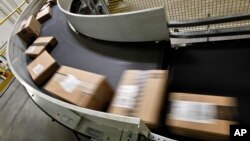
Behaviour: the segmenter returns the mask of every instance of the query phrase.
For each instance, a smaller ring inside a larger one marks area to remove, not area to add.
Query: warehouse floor
[[[23,86],[16,80],[14,80],[8,89],[0,98],[0,140],[3,141],[75,141],[77,140],[73,132],[66,128],[56,122],[52,122],[51,118],[49,117],[38,108],[28,96]]]

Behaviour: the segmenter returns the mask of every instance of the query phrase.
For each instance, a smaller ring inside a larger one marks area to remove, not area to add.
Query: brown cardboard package
[[[31,45],[25,52],[26,55],[33,59],[40,55],[46,48],[45,46],[41,46]]]
[[[47,83],[44,87],[44,89],[53,95],[76,105],[87,108],[97,110],[104,110],[109,103],[113,95],[113,92],[111,88],[107,82],[105,76],[84,71],[64,66],[61,66]]]
[[[35,40],[34,43],[34,44],[39,45],[45,45],[51,48],[55,47],[57,44],[58,43],[55,37],[51,36],[43,36],[45,37],[40,37]]]
[[[110,106],[108,112],[115,114],[138,117],[140,118],[151,128],[158,127],[160,114],[163,106],[163,101],[165,97],[165,90],[167,81],[168,71],[162,70],[151,70],[147,71],[133,70],[128,70],[124,72],[119,85],[116,93],[111,105]]]
[[[47,0],[40,10],[38,11],[42,11],[48,7],[52,8],[53,6],[57,4],[57,0]]]
[[[41,85],[45,83],[55,72],[59,67],[59,66],[55,60],[49,55],[47,51],[43,51],[39,56],[28,65],[28,70],[32,78],[36,85],[40,86]]]
[[[31,15],[28,19],[23,21],[20,26],[17,32],[17,35],[24,41],[29,45],[40,35],[41,28],[41,24],[37,21],[33,15]]]
[[[171,104],[170,108],[170,112],[167,117],[166,123],[173,132],[180,135],[186,136],[190,136],[195,138],[199,138],[205,140],[227,140],[229,135],[230,129],[230,124],[236,124],[235,119],[236,113],[236,107],[237,103],[235,98],[229,97],[215,96],[195,94],[183,93],[170,93],[170,100]]]
[[[31,58],[35,58],[42,53],[45,49],[49,52],[52,51],[55,46],[56,46],[57,42],[56,38],[52,36],[49,36],[45,37],[38,37],[33,43],[25,52],[25,54]]]
[[[50,3],[52,6],[57,4],[57,0],[47,0],[46,2],[47,3],[45,4]]]
[[[36,18],[41,24],[45,22],[51,18],[52,16],[52,8],[49,6],[44,9],[38,12]]]
[[[45,3],[41,8],[39,11],[42,11],[48,7],[51,7],[51,9],[53,5],[50,4],[52,3]]]

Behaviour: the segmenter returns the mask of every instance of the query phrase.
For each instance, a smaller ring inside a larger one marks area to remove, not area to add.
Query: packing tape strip
[[[50,43],[46,42],[41,42],[43,43],[39,42],[41,43],[34,43],[31,45],[36,46],[46,46]]]

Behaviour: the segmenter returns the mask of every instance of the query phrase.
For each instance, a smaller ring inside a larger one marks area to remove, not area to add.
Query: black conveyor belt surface
[[[87,37],[83,35],[79,35],[71,30],[64,15],[57,6],[53,6],[53,16],[50,20],[43,24],[41,36],[55,36],[59,43],[51,53],[53,57],[57,60],[59,64],[69,66],[75,68],[92,72],[100,74],[107,76],[109,83],[115,88],[118,83],[123,70],[130,69],[140,69],[144,70],[151,69],[157,69],[161,68],[163,60],[164,48],[169,47],[169,42],[164,41],[159,43],[150,42],[136,43],[110,42],[98,40]]]
[[[250,40],[246,39],[247,40],[241,40],[223,41],[211,43],[203,43],[195,44],[187,48],[180,49],[175,51],[173,55],[174,57],[172,63],[173,64],[172,79],[170,90],[172,91],[189,92],[213,95],[229,96],[236,97],[238,101],[239,122],[243,124],[250,124],[250,114],[249,110],[250,104],[250,95],[249,97],[250,89],[250,50],[249,46]]]

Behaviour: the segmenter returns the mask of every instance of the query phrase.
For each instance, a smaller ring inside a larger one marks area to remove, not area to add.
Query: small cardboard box
[[[64,66],[61,66],[47,83],[44,87],[45,90],[55,96],[73,104],[86,108],[97,110],[104,110],[109,103],[113,95],[113,91],[107,82],[105,76],[93,73]]]
[[[170,93],[170,100],[171,104],[170,108],[170,112],[167,116],[166,123],[169,127],[171,131],[179,135],[188,136],[205,140],[227,140],[229,136],[230,132],[230,124],[236,124],[235,120],[237,103],[235,98],[231,97],[214,96],[206,95],[195,94],[185,93]]]
[[[49,3],[53,6],[57,4],[57,0],[47,0],[46,3],[46,4]]]
[[[49,55],[47,51],[43,51],[39,56],[28,65],[28,70],[32,78],[36,85],[40,86],[46,82],[55,72],[59,67],[59,66],[55,60]]]
[[[166,85],[167,81],[168,71],[164,70],[151,70],[147,71],[133,70],[126,70],[123,74],[119,85],[112,103],[109,108],[108,112],[110,113],[136,117],[140,118],[151,128],[158,126],[159,122],[160,115],[163,105],[163,101],[165,97],[165,93]]]
[[[45,37],[38,37],[33,43],[25,52],[25,54],[31,58],[35,58],[42,53],[45,49],[49,52],[52,51],[55,46],[56,46],[57,42],[56,38],[52,36],[49,36]]]
[[[40,37],[35,40],[33,44],[40,45],[44,45],[51,48],[55,47],[57,44],[58,43],[55,37],[51,36],[43,36],[45,37]]]
[[[17,32],[17,35],[24,41],[29,45],[40,35],[41,28],[41,24],[37,21],[33,15],[31,15],[28,19],[23,21],[20,26]]]
[[[53,5],[50,3],[45,3],[41,8],[39,11],[42,11],[48,7],[51,7],[51,9]]]
[[[45,22],[51,18],[52,16],[52,8],[49,6],[47,7],[43,10],[38,12],[36,17],[36,21],[37,19],[41,24]]]
[[[40,55],[46,48],[45,46],[41,46],[31,45],[25,52],[26,55],[33,59]]]

